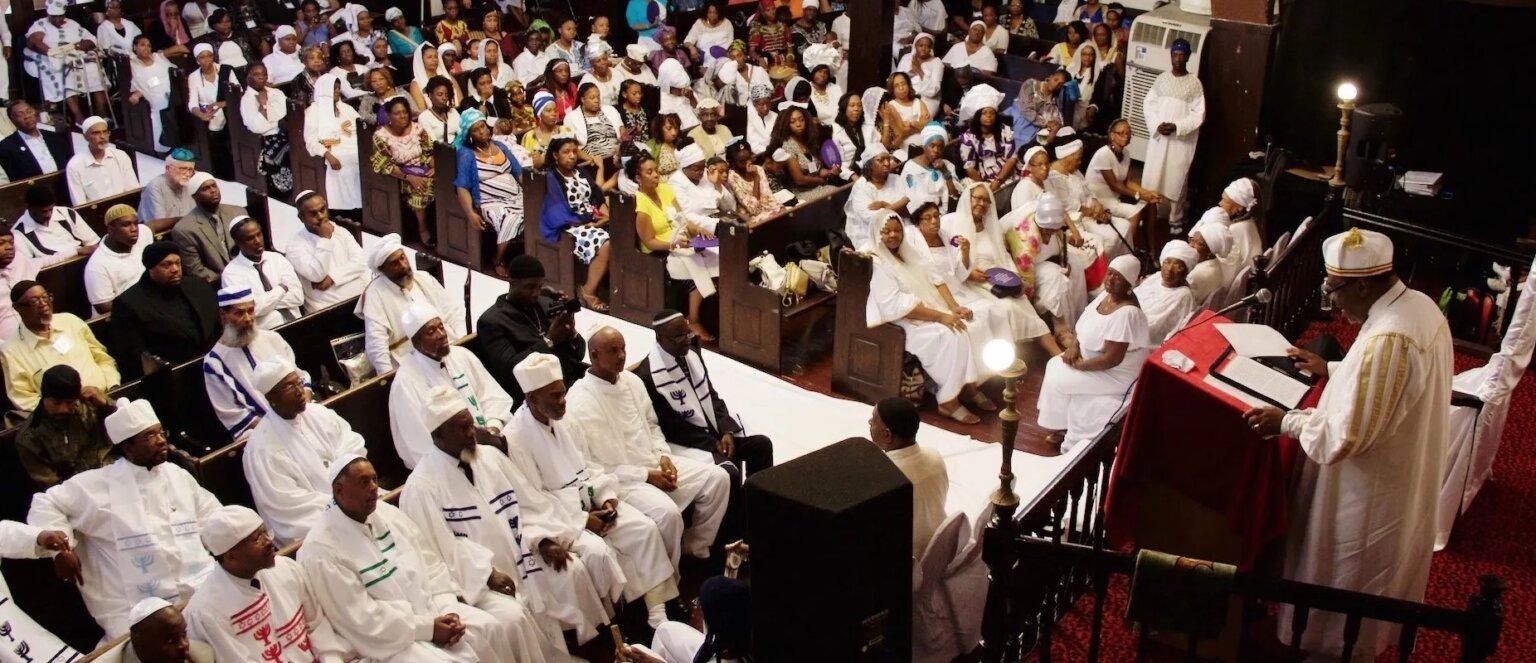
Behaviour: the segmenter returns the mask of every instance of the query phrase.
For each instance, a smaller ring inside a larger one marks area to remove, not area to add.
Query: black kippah
[[[877,413],[881,420],[896,438],[904,440],[910,440],[915,438],[919,426],[920,416],[916,407],[908,400],[898,397],[892,397],[881,400],[876,407]]]
[[[514,279],[527,278],[542,278],[546,276],[545,268],[536,258],[526,254],[519,254],[507,260],[506,269],[508,278]]]

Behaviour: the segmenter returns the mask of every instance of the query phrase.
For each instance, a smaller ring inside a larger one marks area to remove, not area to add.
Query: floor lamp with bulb
[[[1339,85],[1336,91],[1339,102],[1337,106],[1340,112],[1340,128],[1337,134],[1336,163],[1333,176],[1329,183],[1332,188],[1341,188],[1345,186],[1344,171],[1345,159],[1350,133],[1349,131],[1352,113],[1355,108],[1355,100],[1358,95],[1358,89],[1352,82],[1344,82]]]
[[[984,534],[982,557],[989,570],[989,585],[982,627],[983,661],[1014,660],[1024,647],[1017,623],[1020,616],[1011,594],[1011,576],[1015,561],[1011,543],[1014,537],[1014,516],[1020,499],[1013,489],[1012,457],[1014,450],[1019,418],[1016,403],[1018,379],[1025,374],[1027,367],[1011,341],[996,338],[983,347],[982,363],[1004,378],[1003,406],[1000,412],[1002,459],[999,476],[999,485],[989,498],[994,514]]]

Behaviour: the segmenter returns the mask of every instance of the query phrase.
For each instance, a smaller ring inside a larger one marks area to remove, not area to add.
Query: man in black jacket
[[[140,376],[142,367],[141,355],[146,352],[173,364],[178,364],[206,354],[220,334],[219,313],[215,291],[201,279],[183,277],[177,246],[169,241],[158,241],[145,248],[142,260],[146,270],[140,280],[114,300],[110,321],[112,352],[124,381]]]
[[[498,298],[494,304],[480,316],[476,329],[480,348],[479,357],[492,375],[513,397],[516,403],[521,404],[524,397],[513,372],[515,366],[533,352],[555,355],[560,361],[565,383],[569,385],[580,379],[588,367],[584,361],[587,341],[575,331],[573,310],[567,310],[551,315],[546,312],[564,298],[558,299],[545,291],[545,271],[537,259],[527,255],[517,255],[507,262],[509,285],[508,293]]]
[[[0,164],[9,179],[14,182],[46,173],[63,171],[73,154],[72,142],[67,133],[39,130],[37,111],[27,102],[18,100],[10,104],[7,109],[8,117],[16,127],[16,132],[0,141]]]

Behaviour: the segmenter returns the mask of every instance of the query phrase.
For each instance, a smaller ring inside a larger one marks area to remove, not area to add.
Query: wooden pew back
[[[524,229],[524,252],[538,260],[545,269],[547,284],[571,296],[575,296],[579,281],[580,263],[574,255],[575,241],[569,234],[561,233],[557,242],[551,243],[542,236],[538,222],[548,187],[547,173],[531,173],[524,178],[524,201],[527,219]],[[614,224],[610,222],[610,233]]]
[[[326,171],[328,167],[321,157],[310,155],[304,142],[304,113],[307,107],[297,104],[290,100],[289,109],[286,121],[291,142],[290,151],[290,164],[293,171],[295,192],[311,190],[324,194],[327,190],[326,183]]]
[[[395,233],[404,235],[402,219],[406,209],[402,202],[402,185],[399,179],[376,172],[371,165],[374,152],[374,134],[378,131],[388,131],[384,128],[371,128],[357,131],[363,206],[361,223],[363,230],[379,236]],[[439,199],[439,205],[456,203],[456,199]],[[442,172],[440,168],[435,174],[441,178]]]
[[[857,254],[843,254],[839,260],[839,290],[836,306],[836,321],[833,351],[832,380],[833,389],[870,404],[899,394],[904,356],[904,330],[898,326],[886,324],[870,328],[866,321],[866,304],[869,296],[873,264],[869,257]]]
[[[119,74],[118,89],[119,117],[121,118],[126,142],[136,151],[147,154],[155,154],[156,140],[153,131],[152,110],[148,101],[143,99],[134,105],[127,102],[131,92],[132,70],[130,59],[125,56],[118,56],[116,60]]]
[[[57,171],[0,186],[0,217],[14,223],[26,211],[25,192],[32,184],[52,187],[60,204],[67,205],[70,200],[67,184],[62,171]]]
[[[635,197],[611,194],[608,199],[612,221],[609,225],[610,235],[610,314],[632,323],[648,326],[656,312],[667,307],[665,302],[668,283],[666,268],[666,253],[643,253],[639,247],[639,237],[636,225]]]
[[[241,101],[244,93],[231,90],[225,109],[230,147],[233,155],[234,169],[233,177],[235,181],[246,186],[251,192],[267,193],[267,182],[260,166],[260,159],[262,148],[262,137],[247,128],[242,114]]]
[[[475,230],[459,204],[456,189],[453,182],[457,172],[456,152],[452,145],[437,143],[434,147],[434,188],[436,203],[437,252],[443,259],[478,270],[486,264],[484,256],[488,247],[494,251],[493,242],[486,239],[484,232]],[[525,187],[525,212],[538,209],[530,206]]]

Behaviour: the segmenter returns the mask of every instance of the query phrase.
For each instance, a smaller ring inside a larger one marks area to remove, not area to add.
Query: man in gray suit
[[[217,181],[207,172],[196,172],[187,183],[193,194],[196,205],[192,211],[178,220],[171,232],[171,239],[177,245],[185,274],[217,286],[222,271],[231,258],[230,222],[238,216],[245,215],[246,211],[238,207],[221,204],[222,195]]]

